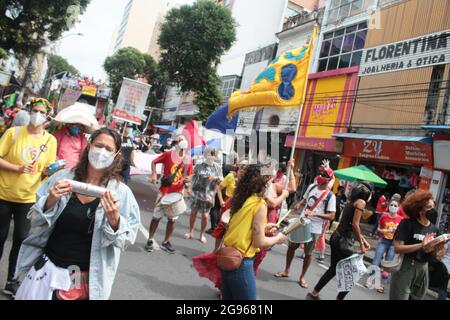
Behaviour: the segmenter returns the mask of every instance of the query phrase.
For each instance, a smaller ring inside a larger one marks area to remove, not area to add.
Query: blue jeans
[[[446,300],[447,298],[447,288],[441,288],[443,289],[438,289],[438,295],[437,300]]]
[[[384,255],[386,254],[386,259],[384,260],[390,261],[394,259],[395,254],[394,249],[394,245],[393,240],[388,240],[384,238],[380,238],[377,244],[375,252],[375,255],[373,260],[372,265],[379,266],[381,262]]]
[[[222,288],[223,300],[256,300],[256,281],[253,267],[254,263],[254,258],[244,258],[241,265],[237,270],[233,271],[227,271],[221,270],[222,278]]]
[[[384,238],[380,238],[377,244],[373,261],[372,260],[372,265],[375,266],[379,267],[381,263],[383,257],[386,253],[386,257],[385,260],[389,261],[393,260],[395,255],[394,246],[393,240],[388,240]],[[389,279],[382,279],[382,284],[387,284],[388,280]]]

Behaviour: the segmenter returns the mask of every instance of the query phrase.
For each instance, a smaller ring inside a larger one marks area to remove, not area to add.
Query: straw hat
[[[90,133],[100,128],[98,122],[94,114],[94,107],[85,103],[76,102],[76,103],[60,111],[55,117],[55,121],[67,124],[79,124],[84,125],[88,133]]]

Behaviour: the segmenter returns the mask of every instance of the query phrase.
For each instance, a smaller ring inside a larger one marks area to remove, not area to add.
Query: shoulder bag
[[[226,228],[225,233],[222,239],[221,243],[219,247],[220,249],[216,252],[217,256],[217,266],[221,269],[225,271],[235,271],[240,267],[245,256],[251,247],[253,242],[253,239],[250,243],[247,249],[243,255],[237,248],[231,247],[226,247],[228,246],[223,247],[225,235],[228,229],[229,223]]]
[[[161,185],[167,187],[172,185],[174,181],[176,176],[181,168],[183,164],[183,162],[181,162],[177,167],[174,173],[167,177],[162,177],[161,180]]]

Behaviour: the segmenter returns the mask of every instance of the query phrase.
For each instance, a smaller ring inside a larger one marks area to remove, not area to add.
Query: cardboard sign
[[[351,291],[363,275],[367,273],[367,269],[363,262],[363,255],[357,254],[353,254],[353,255],[338,262],[336,269],[337,287],[338,292],[347,292]]]
[[[113,117],[127,122],[134,123],[140,125],[143,117],[145,120],[144,110],[151,86],[147,84],[130,79],[124,78],[117,102],[114,110]]]

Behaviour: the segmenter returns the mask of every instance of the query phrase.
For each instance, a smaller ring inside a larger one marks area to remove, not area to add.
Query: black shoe
[[[205,232],[208,234],[212,234],[212,233],[214,229],[211,228],[211,229],[206,230]]]
[[[321,300],[319,296],[315,296],[310,293],[308,293],[306,297],[306,300]]]
[[[167,242],[163,242],[161,245],[161,249],[171,254],[174,254],[176,251],[172,246],[170,242],[168,240]]]
[[[147,252],[152,252],[154,251],[154,247],[153,240],[148,240],[147,243],[144,248]]]
[[[19,287],[19,282],[17,281],[8,281],[5,286],[3,293],[12,297],[13,298],[14,298],[17,291]]]

